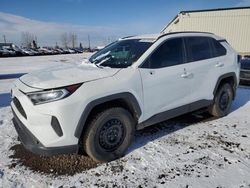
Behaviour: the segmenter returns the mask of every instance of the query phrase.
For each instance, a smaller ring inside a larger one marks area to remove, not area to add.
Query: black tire
[[[214,116],[217,117],[222,117],[227,116],[230,110],[233,99],[233,89],[231,85],[227,83],[226,83],[219,87],[219,88],[216,93],[214,98],[213,103],[209,108],[209,113]]]
[[[114,160],[123,156],[128,148],[130,144],[133,139],[135,131],[135,122],[131,114],[126,110],[122,108],[118,107],[113,107],[115,108],[110,108],[103,111],[95,115],[89,123],[84,131],[83,138],[83,146],[85,151],[90,157],[96,161],[101,162],[106,162]]]

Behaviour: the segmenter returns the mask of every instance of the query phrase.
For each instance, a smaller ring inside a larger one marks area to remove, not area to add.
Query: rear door
[[[192,91],[190,95],[192,101],[194,102],[206,99],[208,100],[213,99],[212,93],[214,88],[214,84],[215,80],[219,77],[216,71],[217,65],[218,62],[216,58],[214,58],[213,52],[213,48],[211,44],[210,37],[196,36],[191,36],[189,37],[184,37],[186,52],[187,50],[187,57],[186,61],[188,65],[187,67],[188,71],[192,72],[193,74],[192,84],[191,89]]]

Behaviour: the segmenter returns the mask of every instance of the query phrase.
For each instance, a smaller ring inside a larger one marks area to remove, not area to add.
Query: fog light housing
[[[52,116],[51,123],[51,125],[54,130],[59,137],[63,136],[63,134],[60,124],[58,120],[55,116]]]

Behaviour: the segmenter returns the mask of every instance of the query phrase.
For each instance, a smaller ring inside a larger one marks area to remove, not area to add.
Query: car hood
[[[115,69],[106,67],[100,68],[99,68],[94,65],[83,64],[81,65],[63,65],[42,70],[33,72],[25,75],[20,78],[21,82],[31,87],[42,89],[48,89],[61,87],[75,84],[80,83],[87,82],[104,78],[112,76],[117,73],[120,69]]]

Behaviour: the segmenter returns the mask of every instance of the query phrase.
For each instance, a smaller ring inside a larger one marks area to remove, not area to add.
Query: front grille
[[[27,119],[27,116],[21,104],[17,98],[15,96],[13,99],[13,102],[15,106],[23,117],[26,119]]]

